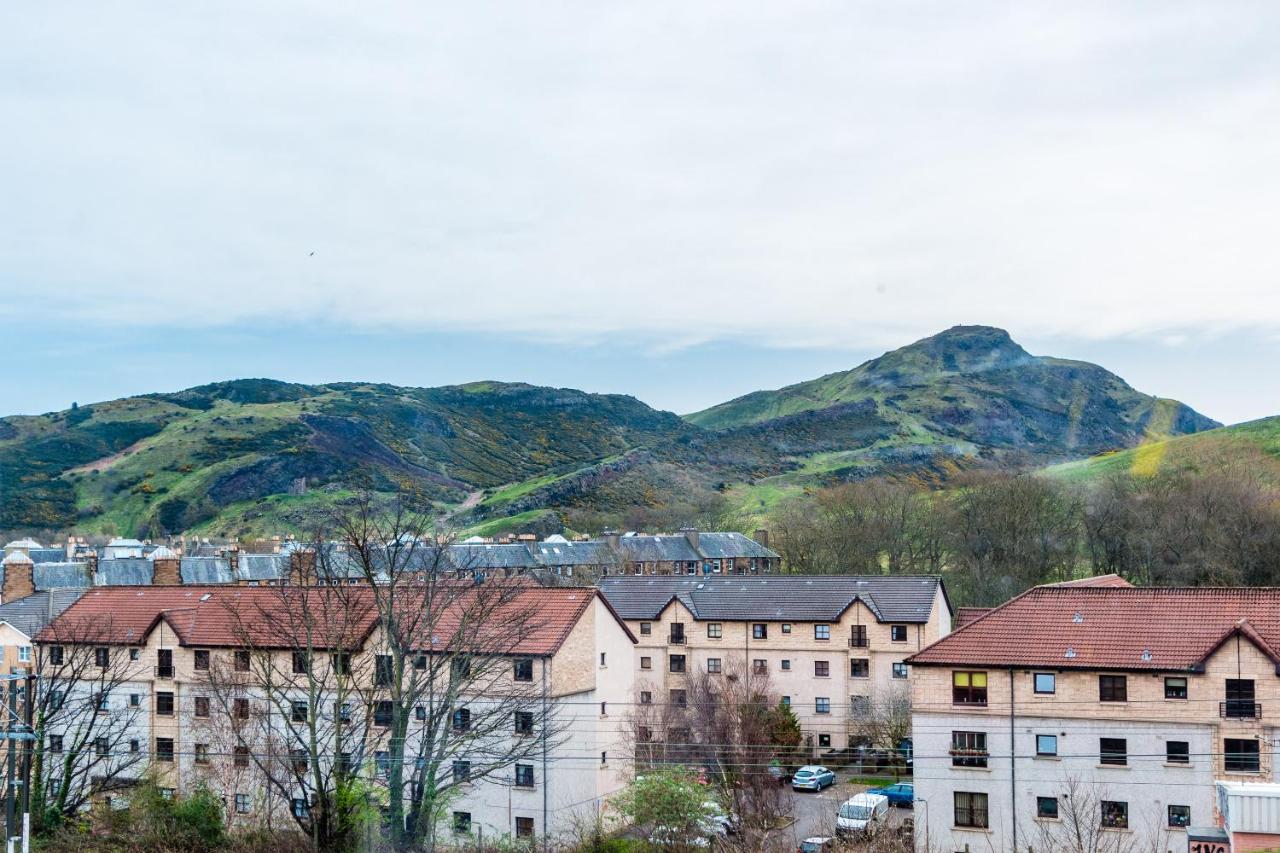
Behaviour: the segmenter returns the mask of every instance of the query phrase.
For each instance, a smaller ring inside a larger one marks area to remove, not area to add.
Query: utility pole
[[[4,736],[8,743],[7,755],[5,827],[7,852],[13,853],[15,840],[22,839],[22,853],[29,851],[29,781],[32,743],[35,739],[29,722],[32,716],[31,687],[34,677],[23,670],[0,677],[8,683],[8,697]],[[16,821],[17,788],[20,783],[22,787],[23,805],[22,827],[20,833]],[[19,721],[17,705],[19,680],[23,680],[27,686],[24,692],[24,711],[21,724]],[[17,741],[25,741],[23,749],[23,777],[20,782],[17,778]]]
[[[16,754],[16,740],[12,737],[17,716],[16,698],[17,682],[12,676],[8,676],[8,697],[5,733],[7,741],[6,796],[6,842],[7,850],[12,853],[15,834],[15,792]]]

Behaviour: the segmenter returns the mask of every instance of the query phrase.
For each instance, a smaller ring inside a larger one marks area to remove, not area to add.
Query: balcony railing
[[[670,644],[675,644],[682,645],[686,643],[686,639],[685,635],[681,634],[682,635],[671,635],[669,640]]]
[[[869,644],[867,638],[863,637],[854,637],[849,640],[849,646],[853,648],[866,648]]]
[[[1241,700],[1227,700],[1219,704],[1220,717],[1231,719],[1255,719],[1262,717],[1262,705],[1256,702]]]
[[[159,678],[172,679],[175,673],[173,665],[157,665],[154,669],[155,677]]]

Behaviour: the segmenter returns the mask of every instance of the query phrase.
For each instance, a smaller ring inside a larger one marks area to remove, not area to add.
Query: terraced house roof
[[[655,619],[672,599],[680,600],[699,620],[835,621],[856,601],[861,601],[883,622],[922,623],[928,621],[942,580],[933,576],[893,576],[771,575],[767,576],[712,576],[708,577],[674,576],[612,576],[601,579],[599,587],[611,604],[626,619]]]
[[[1252,643],[1280,665],[1280,588],[1144,588],[1076,585],[1036,587],[967,624],[908,659],[912,665],[967,665],[1001,667],[1053,667],[1059,669],[1100,669],[1197,672],[1216,649],[1237,635]]]

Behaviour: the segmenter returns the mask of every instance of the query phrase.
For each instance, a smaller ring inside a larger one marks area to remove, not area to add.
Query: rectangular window
[[[1167,808],[1168,816],[1167,821],[1169,827],[1178,828],[1183,828],[1190,825],[1190,807],[1186,805],[1169,805]]]
[[[459,708],[454,711],[452,717],[452,727],[455,732],[463,733],[469,731],[471,727],[471,713],[469,709],[465,708]],[[385,725],[390,725],[390,708],[388,707],[387,721]],[[390,706],[390,701],[386,704]]]
[[[195,649],[193,655],[193,668],[197,671],[208,671],[210,668],[210,651],[207,649]]]
[[[533,660],[530,658],[521,658],[515,660],[513,666],[513,680],[519,682],[532,682],[533,678]]]
[[[1167,699],[1173,699],[1184,700],[1188,698],[1187,682],[1187,678],[1183,677],[1166,677],[1164,680],[1164,697]]]
[[[250,813],[251,807],[250,795],[242,793],[236,793],[234,801],[236,814],[246,814]]]
[[[309,806],[306,798],[292,798],[292,812],[295,817],[300,818],[305,818],[309,813]]]
[[[687,707],[687,695],[685,690],[681,689],[671,689],[669,695],[669,702],[673,707],[682,708]]]
[[[601,652],[599,658],[599,666],[604,669],[607,665],[607,652]]]
[[[863,625],[853,625],[851,628],[850,646],[856,648],[864,648],[868,646],[867,626]]]
[[[1100,738],[1100,763],[1104,765],[1119,766],[1127,766],[1127,740],[1123,738]]]
[[[172,738],[156,738],[156,761],[173,763],[174,757],[174,742]]]
[[[129,752],[135,754],[140,752],[140,748],[141,744],[139,739],[131,739],[129,743]]]
[[[640,634],[643,636],[647,636],[651,635],[652,631],[652,626],[651,622],[640,622]]]
[[[467,657],[455,657],[450,662],[450,668],[451,676],[454,681],[459,681],[469,678],[471,674],[471,660]],[[389,659],[387,664],[379,664],[377,659],[385,656],[375,656],[375,681],[386,678],[385,684],[390,685],[390,672]]]
[[[96,647],[94,653],[95,665],[99,668],[105,669],[109,667],[110,653],[108,647]]]
[[[48,741],[48,748],[50,752],[57,753],[61,753],[63,750],[63,739],[62,735],[50,735]]]
[[[425,672],[427,664],[427,656],[423,653],[414,655],[413,664],[414,669]]]
[[[297,674],[307,674],[310,669],[310,657],[308,652],[304,650],[294,650],[291,654],[292,673]]]
[[[155,711],[157,715],[168,716],[173,716],[174,712],[174,693],[166,691],[158,691],[155,696]]]
[[[241,768],[248,767],[250,755],[248,747],[244,746],[236,746],[233,751],[234,759],[234,765]]]
[[[764,659],[753,659],[752,666],[752,671],[754,675],[765,675],[768,671],[767,661]]]
[[[984,793],[980,793],[956,791],[954,795],[954,823],[955,827],[976,828],[988,828],[988,796]]]
[[[105,691],[97,693],[97,711],[104,712],[109,710],[109,692]]]
[[[1058,739],[1056,735],[1042,734],[1036,735],[1036,752],[1037,756],[1058,756]]]
[[[1037,819],[1056,820],[1059,816],[1059,800],[1055,797],[1037,797]]]
[[[640,704],[645,705],[652,704],[652,691],[641,691],[640,696]]]
[[[306,750],[298,748],[290,749],[290,758],[293,770],[295,774],[302,774],[307,772],[309,767],[309,758]],[[248,751],[246,747],[236,747],[236,753],[238,758],[242,749],[244,753],[246,764],[240,765],[237,761],[237,766],[247,766]]]
[[[720,658],[708,658],[707,663],[707,672],[713,674],[718,674],[722,672],[722,662]]]
[[[94,739],[95,752],[97,756],[106,756],[109,752],[109,744],[107,736],[99,736]],[[168,761],[172,761],[172,746],[170,746],[170,753]],[[160,756],[158,760],[167,760]]]
[[[31,645],[18,646],[18,657],[20,663],[29,663],[31,660]]]
[[[752,635],[753,639],[760,640],[767,639],[768,635],[767,628],[767,624],[763,623],[753,623],[752,628]]]
[[[790,623],[781,623],[781,633],[786,634],[791,634],[792,630],[792,627]]]
[[[534,835],[534,819],[531,817],[523,817],[517,816],[515,820],[516,838],[532,838]]]
[[[140,707],[141,703],[141,694],[135,693],[131,693],[129,696],[129,703],[130,707]]]
[[[953,703],[963,705],[976,705],[985,706],[987,702],[987,672],[962,671],[953,673]]]
[[[952,765],[956,767],[979,768],[984,768],[988,766],[988,759],[987,736],[985,732],[965,731],[952,731],[951,751]]]
[[[891,625],[891,642],[907,642],[907,625]]]
[[[1256,773],[1260,772],[1260,760],[1259,741],[1250,739],[1224,739],[1224,769],[1228,772],[1237,772]]]
[[[1189,743],[1185,741],[1166,741],[1166,762],[1172,764],[1189,764]]]
[[[394,662],[392,656],[388,655],[375,655],[374,658],[375,667],[374,672],[374,687],[387,687],[391,685],[394,677]],[[453,661],[456,669],[457,660]],[[459,676],[455,671],[455,678]]]
[[[209,751],[208,744],[198,743],[195,745],[194,758],[194,763],[203,765],[209,763]]]
[[[471,813],[460,811],[453,811],[453,832],[456,834],[469,834],[471,830],[471,821],[472,823]]]
[[[830,673],[829,665],[829,661],[815,661],[815,677],[829,677]]]
[[[854,678],[869,678],[869,659],[856,659],[851,659],[850,666],[850,675]]]
[[[906,679],[908,676],[908,665],[904,662],[894,662],[892,665],[892,677],[896,679]]]
[[[518,735],[532,735],[534,728],[534,714],[530,711],[514,711],[514,732]]]
[[[1103,702],[1127,702],[1127,677],[1120,675],[1099,675],[1099,700]]]
[[[675,622],[670,625],[670,632],[669,639],[672,644],[685,644],[684,624],[679,622]]]
[[[534,766],[531,764],[515,764],[515,785],[518,787],[525,787],[530,788],[534,786]]]
[[[652,658],[649,656],[642,656],[640,659],[640,668],[643,670],[652,670]]]
[[[345,676],[351,674],[351,653],[335,653],[331,655],[331,668],[334,674]]]
[[[157,652],[157,664],[155,673],[158,678],[164,678],[168,679],[174,677],[173,652],[171,649],[159,649]]]
[[[815,697],[815,714],[830,714],[830,701],[829,697]]]
[[[61,646],[53,646],[49,648],[50,662],[53,665],[62,665],[64,662],[64,648]]]
[[[711,639],[718,639],[722,638],[722,623],[708,623],[707,628],[707,637]]]
[[[670,671],[673,673],[684,673],[686,670],[686,660],[684,655],[669,655],[669,661]]]
[[[249,650],[236,650],[234,653],[234,669],[238,672],[248,672],[250,669],[250,662],[251,658]]]
[[[780,701],[782,706],[787,707],[791,707],[791,697],[787,695],[782,695]]]
[[[194,715],[199,718],[202,717],[206,718],[210,716],[210,702],[209,697],[201,696],[194,697]]]
[[[460,783],[469,781],[471,777],[471,763],[467,760],[458,759],[453,761],[452,766],[452,773],[454,781]]]
[[[235,698],[233,701],[233,717],[237,719],[249,719],[249,700],[246,698]]]
[[[815,640],[824,641],[830,640],[830,624],[815,624],[814,631]]]
[[[390,727],[393,721],[393,705],[391,701],[387,700],[379,700],[374,703],[373,716],[373,722],[375,726],[382,727]],[[457,713],[464,713],[469,727],[469,711],[464,710],[460,712],[455,712],[455,722]]]
[[[819,734],[818,739],[818,744],[820,748],[829,748],[831,745],[831,738],[830,734]]]
[[[427,720],[427,716],[426,707],[420,703],[415,706],[414,712],[415,720],[422,722]]]
[[[1102,800],[1101,805],[1101,827],[1108,828],[1127,829],[1129,825],[1128,816],[1128,802]]]
[[[1034,692],[1041,695],[1052,694],[1056,694],[1056,675],[1053,673],[1035,673],[1033,677],[1034,683]]]
[[[791,659],[782,659],[780,662],[780,666],[781,670],[786,671],[791,671]]]
[[[1229,718],[1246,719],[1258,717],[1260,708],[1255,702],[1255,682],[1250,679],[1225,679],[1225,701],[1222,707],[1223,716]]]
[[[291,703],[291,721],[297,723],[305,723],[308,718],[308,702],[301,700],[296,700]]]

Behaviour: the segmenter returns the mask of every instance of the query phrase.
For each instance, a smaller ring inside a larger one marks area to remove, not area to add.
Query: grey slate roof
[[[47,548],[32,548],[27,552],[34,564],[49,563],[58,563],[67,561],[68,554],[66,548],[60,547],[51,547]]]
[[[620,537],[618,547],[623,559],[630,562],[699,561],[703,558],[692,546],[683,534],[675,535],[645,535]]]
[[[470,570],[478,570],[535,568],[540,565],[532,550],[524,544],[513,543],[511,544],[453,544],[448,547],[448,558],[455,568]]]
[[[36,591],[67,588],[86,588],[91,585],[91,581],[88,570],[88,564],[81,562],[62,562],[58,563],[43,563],[33,566],[33,580]]]
[[[229,560],[219,557],[182,557],[180,564],[180,572],[183,584],[229,584],[234,582]]]
[[[599,540],[568,542],[540,542],[535,545],[538,563],[545,566],[606,566],[618,563],[618,558],[605,542]]]
[[[287,576],[289,559],[287,556],[278,554],[250,554],[240,553],[237,558],[237,576],[242,580],[254,582],[275,581]]]
[[[856,600],[862,600],[881,622],[921,623],[928,620],[941,579],[933,576],[770,575],[766,576],[618,576],[603,577],[598,585],[607,600],[624,619],[654,619],[673,598],[678,598],[699,620],[824,621],[835,621]]]
[[[148,558],[121,558],[98,561],[94,585],[123,586],[150,585],[154,580],[154,566]]]
[[[34,637],[40,630],[84,594],[85,589],[58,589],[52,591],[36,593],[15,601],[0,604],[0,620],[7,622],[30,637]]]
[[[752,539],[740,533],[733,532],[727,533],[710,532],[698,534],[698,549],[707,559],[742,558],[775,558],[779,555]]]

